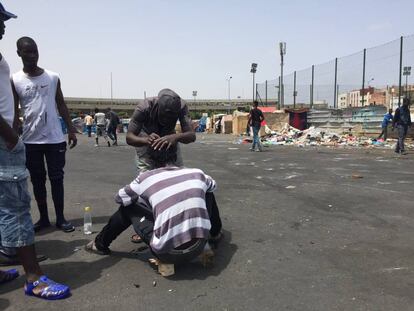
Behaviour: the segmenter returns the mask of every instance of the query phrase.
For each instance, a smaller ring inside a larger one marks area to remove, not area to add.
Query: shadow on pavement
[[[175,273],[173,276],[168,278],[168,279],[177,281],[182,280],[194,280],[192,279],[202,280],[207,278],[212,275],[217,276],[227,267],[238,248],[236,244],[231,243],[232,239],[232,233],[223,229],[224,238],[218,243],[218,248],[214,250],[215,254],[214,263],[211,268],[207,268],[203,267],[201,263],[197,261],[184,265],[176,266]]]
[[[0,298],[0,310],[6,310],[6,308],[10,306],[10,304],[9,300]]]
[[[236,244],[231,244],[232,236],[230,231],[223,230],[224,237],[219,243],[218,248],[214,250],[215,254],[214,263],[212,267],[206,268],[198,261],[193,262],[181,265],[175,267],[176,272],[174,276],[167,278],[171,280],[181,280],[204,279],[212,275],[218,275],[227,267],[238,248]],[[154,273],[158,273],[156,267],[149,264],[149,259],[155,257],[148,248],[142,251],[136,251],[146,244],[142,243],[134,250],[129,252],[112,251],[110,257],[121,259],[124,258],[138,260],[147,264],[149,268],[154,270]]]
[[[79,261],[73,262],[65,262],[50,264],[42,264],[41,267],[44,273],[56,282],[62,283],[68,285],[72,290],[93,282],[100,278],[102,275],[103,271],[118,263],[123,258],[117,257],[106,256],[96,261],[90,262]],[[25,278],[26,277],[22,276],[15,280],[0,287],[0,295],[13,291],[17,289],[21,290],[21,295],[24,295],[23,289]],[[0,299],[0,307],[3,302]],[[2,307],[0,310],[4,310]],[[7,301],[3,303],[9,302]]]
[[[54,232],[55,231],[60,231],[53,223],[50,227],[43,229],[40,232],[36,232],[35,236],[43,236]],[[95,216],[97,217],[93,217],[93,223],[96,224],[106,224],[111,216]],[[69,221],[76,227],[83,227],[84,218],[77,218],[75,219],[71,219],[67,220]]]
[[[84,248],[84,246],[91,240],[83,239],[80,239],[71,241],[53,240],[44,240],[36,241],[36,245],[35,243],[37,253],[45,255],[52,260],[56,260],[65,258],[69,257],[78,251]]]

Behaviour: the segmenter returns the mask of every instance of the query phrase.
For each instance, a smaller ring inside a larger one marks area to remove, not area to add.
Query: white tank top
[[[3,56],[0,61],[0,114],[5,121],[12,127],[14,118],[14,102],[13,95],[11,87],[10,78],[10,71],[9,66]]]
[[[56,105],[56,96],[57,86],[59,78],[57,74],[47,70],[39,76],[33,78],[22,71],[15,73],[12,77],[14,85],[18,95],[23,115],[23,131],[22,138],[24,143],[33,144],[53,144],[60,143],[65,141]]]

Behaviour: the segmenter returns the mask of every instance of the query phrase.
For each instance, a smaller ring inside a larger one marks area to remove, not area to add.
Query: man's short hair
[[[253,105],[256,106],[260,105],[259,104],[258,101],[253,101]]]
[[[96,107],[94,111],[96,112],[94,113],[96,113],[100,112],[99,111],[98,107],[97,109]]]
[[[177,147],[176,145],[172,145],[168,150],[164,149],[160,150],[155,150],[151,147],[148,148],[148,154],[150,158],[155,164],[156,167],[163,167],[167,165],[168,164],[174,164],[177,160]]]
[[[18,39],[16,43],[17,49],[20,50],[22,49],[23,45],[28,44],[30,44],[37,45],[34,39],[33,39],[29,37],[25,36]]]
[[[403,104],[411,105],[410,104],[410,99],[408,97],[404,97],[403,100]]]

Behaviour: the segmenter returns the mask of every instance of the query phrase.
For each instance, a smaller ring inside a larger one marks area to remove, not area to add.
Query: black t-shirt
[[[257,108],[253,108],[250,112],[251,125],[256,127],[261,125],[261,123],[264,118],[263,114],[261,110]]]

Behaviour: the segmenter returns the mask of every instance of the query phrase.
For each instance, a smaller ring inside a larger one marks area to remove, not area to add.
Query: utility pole
[[[252,62],[251,67],[250,73],[251,72],[253,76],[253,93],[252,100],[254,103],[255,99],[255,72],[256,74],[258,64],[257,63],[253,63]]]
[[[111,102],[111,106],[113,103],[113,83],[112,72],[110,72],[110,88]]]
[[[405,88],[406,92],[405,91],[406,95],[405,95],[408,99],[408,78],[411,74],[411,66],[405,66],[403,69],[403,74],[406,78],[406,84]]]
[[[280,42],[279,45],[281,61],[281,76],[280,74],[281,82],[280,84],[281,88],[280,90],[281,94],[281,107],[284,107],[284,92],[283,75],[284,57],[284,56],[286,53],[286,42]]]

